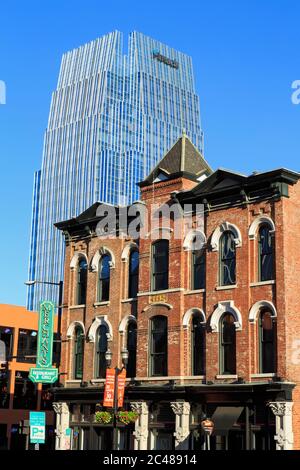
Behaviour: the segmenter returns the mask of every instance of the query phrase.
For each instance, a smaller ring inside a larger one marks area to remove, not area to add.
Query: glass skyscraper
[[[153,167],[182,134],[183,129],[198,149],[203,152],[203,134],[201,130],[199,100],[195,90],[192,61],[190,57],[140,33],[134,32],[129,35],[128,54],[124,54],[122,33],[115,31],[69,52],[63,54],[56,91],[52,94],[49,118],[44,140],[42,169],[35,173],[32,216],[29,269],[29,280],[56,281],[63,279],[64,244],[61,233],[54,228],[53,223],[78,215],[96,201],[124,205],[139,198],[139,190],[136,183],[144,179]],[[28,288],[27,308],[37,310],[41,299],[58,300],[57,286],[37,284]]]

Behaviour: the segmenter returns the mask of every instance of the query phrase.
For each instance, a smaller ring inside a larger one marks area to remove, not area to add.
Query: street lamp
[[[60,364],[61,344],[61,321],[62,313],[63,291],[63,281],[56,282],[52,281],[31,280],[27,280],[24,284],[28,286],[32,286],[36,284],[54,285],[59,287],[59,291],[58,310],[58,323],[57,327],[58,341],[57,341],[59,346],[58,347],[57,362],[57,366],[58,368]]]
[[[117,420],[116,416],[118,411],[118,377],[121,373],[127,367],[129,354],[127,349],[122,349],[121,353],[122,363],[123,364],[121,369],[116,366],[114,369],[115,373],[114,380],[114,393],[113,412],[114,416],[113,421],[113,450],[117,450],[118,446]],[[112,352],[108,348],[105,354],[106,363],[108,368],[111,366],[112,356]]]
[[[206,437],[206,450],[210,450],[210,437],[212,433],[214,428],[214,424],[213,421],[207,418],[201,422],[201,425]]]

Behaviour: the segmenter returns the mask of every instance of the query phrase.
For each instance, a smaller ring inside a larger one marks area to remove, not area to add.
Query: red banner
[[[121,373],[118,376],[118,406],[119,408],[123,406],[124,397],[125,389],[126,374],[126,370],[124,368]]]
[[[114,392],[115,374],[115,370],[109,367],[106,371],[106,379],[105,384],[104,397],[103,406],[108,407],[113,407],[114,405]]]

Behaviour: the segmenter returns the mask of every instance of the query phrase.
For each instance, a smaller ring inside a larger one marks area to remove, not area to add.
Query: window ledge
[[[190,295],[200,293],[204,293],[205,291],[205,289],[197,289],[195,290],[190,290],[184,293],[184,295]]]
[[[170,288],[172,289],[168,289],[157,291],[155,291],[141,292],[137,294],[137,297],[144,296],[154,295],[158,295],[166,293],[170,293],[175,292],[182,291],[186,290],[183,288]]]
[[[110,303],[110,301],[105,301],[101,302],[96,302],[92,305],[95,307],[102,306],[108,306]]]
[[[94,378],[96,379],[92,379],[90,380],[91,384],[100,384],[104,383],[103,384],[105,383],[105,379],[100,379]]]
[[[81,304],[79,305],[75,305],[69,306],[69,309],[74,309],[85,308],[86,305],[85,304]]]
[[[137,302],[137,298],[129,298],[121,300],[121,303],[124,303]]]
[[[276,376],[276,373],[261,373],[257,374],[251,374],[251,378],[266,378],[270,377],[271,378]]]
[[[79,384],[83,381],[79,379],[69,379],[68,381],[67,379],[65,383],[68,384]]]
[[[250,282],[250,287],[253,287],[267,285],[271,285],[275,284],[275,280],[270,280],[266,281],[262,281],[251,283]]]
[[[235,285],[218,286],[214,289],[218,291],[221,290],[228,290],[237,288],[237,284],[233,284]]]
[[[219,374],[221,375],[216,375],[216,379],[238,379],[238,375],[232,374]]]

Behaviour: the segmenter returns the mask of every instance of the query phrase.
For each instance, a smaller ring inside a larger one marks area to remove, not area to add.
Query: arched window
[[[95,361],[95,374],[96,378],[105,378],[106,376],[106,361],[105,354],[107,350],[107,334],[108,330],[106,325],[100,325],[97,331],[96,342],[96,346],[95,350],[96,354]]]
[[[86,296],[87,274],[87,263],[85,258],[80,258],[78,262],[77,273],[77,279],[76,300],[76,304],[78,305],[82,305],[86,303]]]
[[[127,376],[130,377],[135,377],[136,375],[136,358],[137,336],[137,331],[136,322],[132,321],[128,323],[127,336],[127,345],[128,355]]]
[[[236,283],[236,248],[234,238],[234,234],[230,231],[225,231],[222,236],[220,240],[220,285],[224,286],[228,285],[232,285]]]
[[[259,281],[265,281],[274,279],[274,257],[273,242],[273,238],[270,227],[267,225],[262,225],[259,230],[258,237],[258,277]]]
[[[78,380],[82,380],[83,376],[83,365],[84,343],[84,333],[81,327],[76,325],[74,335],[74,350],[73,359],[74,359],[73,363],[74,379]]]
[[[204,249],[200,249],[202,250],[196,250],[192,252],[192,261],[191,284],[191,288],[192,290],[203,289],[205,288],[205,253]]]
[[[168,371],[167,356],[167,345],[168,341],[167,336],[167,317],[161,316],[156,316],[151,319],[150,330],[151,334],[150,343],[150,376],[166,376]]]
[[[260,373],[274,373],[276,368],[275,364],[276,356],[276,327],[272,317],[270,311],[266,310],[262,310],[259,316],[259,357]]]
[[[135,298],[137,295],[138,289],[138,285],[139,263],[139,255],[138,251],[134,250],[135,251],[131,251],[129,259],[129,274],[128,293],[128,297],[131,298]]]
[[[99,263],[98,276],[99,274],[98,281],[98,301],[101,302],[108,301],[109,299],[110,281],[110,268],[111,256],[107,254],[104,254],[100,259]]]
[[[226,312],[221,318],[220,339],[220,374],[236,374],[236,330],[234,322],[235,321],[233,315]]]
[[[169,240],[159,240],[152,244],[152,290],[157,291],[161,290],[168,289],[168,281],[169,259]]]
[[[205,365],[205,327],[201,322],[202,318],[198,315],[194,315],[192,319],[191,341],[192,355],[192,375],[204,375]]]

